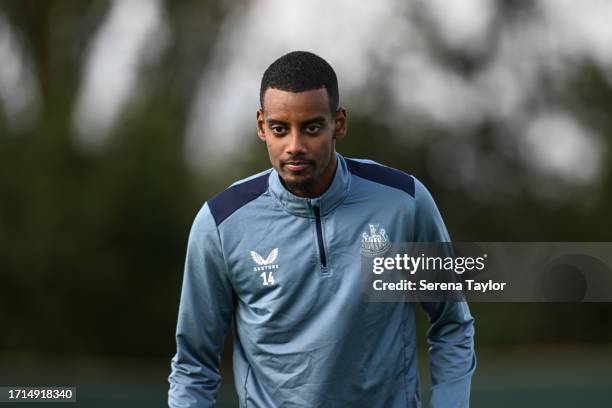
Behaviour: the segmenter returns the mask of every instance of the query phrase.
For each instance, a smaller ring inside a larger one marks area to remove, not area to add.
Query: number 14
[[[262,272],[261,276],[263,280],[263,285],[266,286],[270,285],[274,283],[274,278],[271,272]]]

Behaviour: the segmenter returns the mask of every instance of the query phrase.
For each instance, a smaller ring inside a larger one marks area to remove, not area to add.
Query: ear
[[[263,112],[263,108],[259,108],[261,109],[258,109],[256,114],[257,128],[257,132],[258,136],[261,140],[265,142],[266,141],[265,128],[265,121]]]
[[[340,107],[336,110],[334,119],[335,121],[335,137],[338,139],[342,139],[346,135],[347,131],[347,112],[345,108]]]

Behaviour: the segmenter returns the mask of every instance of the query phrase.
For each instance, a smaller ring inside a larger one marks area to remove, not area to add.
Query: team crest
[[[370,235],[366,232],[362,232],[361,251],[362,254],[368,256],[374,256],[383,253],[388,250],[391,244],[384,228],[379,228],[379,224],[369,224],[369,229]]]

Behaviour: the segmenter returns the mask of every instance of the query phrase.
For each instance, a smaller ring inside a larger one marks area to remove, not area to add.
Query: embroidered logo
[[[274,284],[274,277],[271,270],[279,269],[279,265],[275,263],[278,257],[278,248],[274,248],[267,256],[266,258],[263,258],[258,252],[254,251],[250,251],[250,255],[252,259],[258,266],[253,267],[253,270],[256,272],[262,271],[261,276],[263,281],[263,285],[266,286]]]
[[[259,265],[269,265],[273,263],[277,259],[278,255],[278,248],[274,248],[268,255],[266,259],[263,258],[260,254],[255,251],[251,251],[250,254],[253,260]]]
[[[378,228],[380,224],[369,224],[369,228],[370,234],[366,232],[362,232],[361,251],[362,255],[371,256],[381,254],[388,250],[391,244],[387,236],[384,228]]]

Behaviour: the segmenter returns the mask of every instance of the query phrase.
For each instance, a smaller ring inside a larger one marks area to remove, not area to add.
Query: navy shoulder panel
[[[371,181],[389,186],[403,191],[414,197],[415,193],[415,183],[413,177],[399,170],[389,167],[374,163],[363,162],[352,159],[345,158],[348,167],[350,172],[360,177]]]
[[[262,195],[268,189],[268,183],[269,171],[264,174],[253,178],[249,180],[232,186],[208,200],[208,205],[217,226],[240,208]]]

